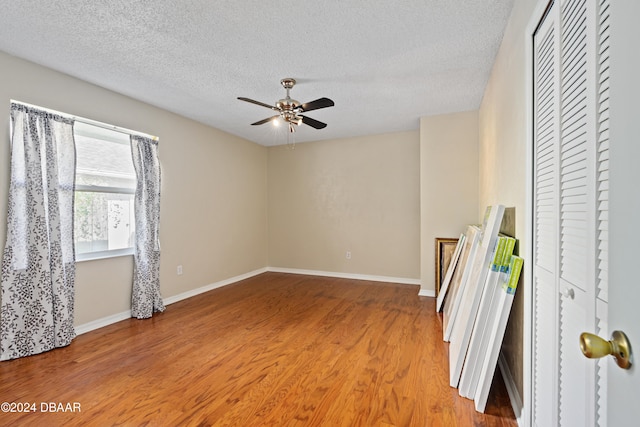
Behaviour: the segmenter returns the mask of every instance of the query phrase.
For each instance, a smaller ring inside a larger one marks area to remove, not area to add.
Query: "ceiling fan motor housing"
[[[275,107],[284,111],[291,111],[299,107],[302,104],[298,101],[291,98],[287,96],[286,98],[278,100]]]

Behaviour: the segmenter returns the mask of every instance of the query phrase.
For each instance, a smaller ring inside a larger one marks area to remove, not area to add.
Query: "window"
[[[128,134],[77,121],[74,126],[76,152],[76,184],[74,210],[74,232],[76,259],[83,260],[113,256],[133,254],[135,228],[134,207],[134,197],[136,186],[136,177],[131,154],[130,138]]]

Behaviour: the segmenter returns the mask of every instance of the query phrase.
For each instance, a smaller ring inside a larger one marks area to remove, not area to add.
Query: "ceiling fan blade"
[[[279,110],[275,107],[271,105],[247,98],[243,97],[238,97],[237,99],[247,102],[251,103],[268,108],[274,110],[278,111]]]
[[[303,123],[312,127],[316,129],[321,129],[326,128],[327,124],[311,118],[301,115],[302,121]]]
[[[256,123],[252,123],[252,125],[261,125],[274,120],[280,117],[281,116],[277,115],[255,122]]]
[[[305,103],[299,106],[304,112],[330,107],[335,105],[333,101],[328,98],[324,97],[307,103]]]

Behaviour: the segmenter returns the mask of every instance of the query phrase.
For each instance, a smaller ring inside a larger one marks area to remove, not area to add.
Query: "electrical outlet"
[[[183,273],[183,269],[182,265],[178,265],[177,268],[177,275],[182,275]]]
[[[347,251],[346,254],[346,259],[350,260],[351,258],[351,251]]]

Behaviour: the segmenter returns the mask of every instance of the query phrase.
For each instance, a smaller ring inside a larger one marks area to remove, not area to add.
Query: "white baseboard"
[[[416,279],[392,277],[383,276],[367,275],[349,273],[321,271],[300,269],[283,268],[275,267],[268,267],[267,271],[272,272],[319,276],[326,277],[340,278],[371,281],[415,285],[420,285],[420,280]]]
[[[131,318],[131,310],[126,311],[92,321],[81,325],[75,326],[75,331],[77,335],[80,335],[109,325],[124,320]]]
[[[519,426],[524,426],[525,424],[523,417],[523,405],[522,400],[518,392],[516,385],[505,358],[502,352],[499,353],[498,364],[502,375],[505,386],[507,390],[514,413],[516,417],[516,420]]]
[[[170,297],[163,299],[165,306],[197,295],[218,288],[261,274],[267,271],[267,268],[262,268],[251,272],[230,278],[217,282],[195,289]],[[76,334],[79,335],[104,327],[117,322],[131,318],[131,310],[98,319],[75,327]]]
[[[267,272],[267,268],[262,268],[254,271],[233,277],[217,282],[195,289],[170,297],[164,299],[164,304],[168,305],[209,291],[215,289],[247,279],[263,273]]]
[[[434,297],[436,297],[435,290],[421,289],[419,292],[419,296]]]

